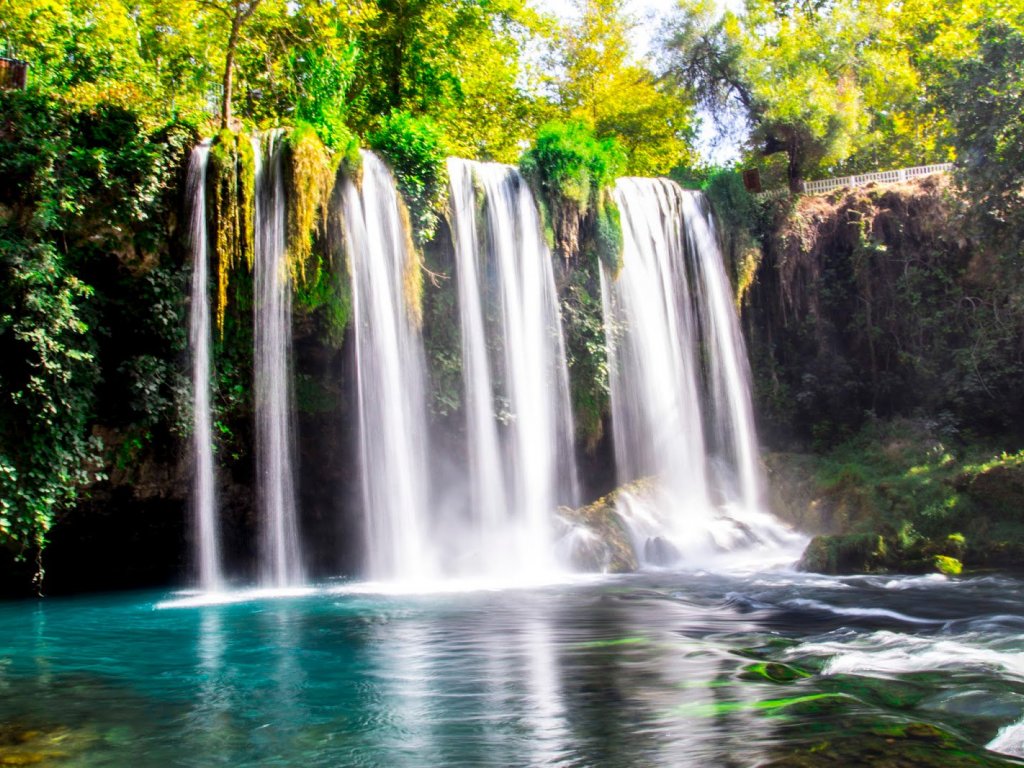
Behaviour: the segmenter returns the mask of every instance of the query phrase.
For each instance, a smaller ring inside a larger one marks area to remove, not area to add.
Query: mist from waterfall
[[[425,360],[420,332],[407,289],[421,265],[413,249],[393,177],[383,162],[373,153],[362,152],[362,178],[359,186],[350,178],[343,179],[343,201],[346,242],[352,276],[352,314],[356,351],[361,477],[366,526],[366,572],[373,579],[420,580],[438,576],[438,556],[430,513],[427,465],[427,433]]]
[[[577,473],[573,450],[573,428],[564,344],[550,252],[544,240],[537,205],[520,173],[511,166],[450,158],[448,164],[451,193],[450,203],[460,321],[468,464],[468,536],[452,530],[450,534],[463,540],[457,558],[477,574],[536,576],[555,570],[552,524],[558,504],[578,504]],[[484,215],[478,223],[480,206]]]
[[[263,141],[253,138],[256,167],[255,255],[254,262],[254,361],[256,449],[256,502],[261,527],[260,546],[260,580],[266,586],[282,587],[302,583],[304,575],[297,520],[294,475],[295,440],[293,423],[291,310],[292,306],[292,282],[286,254],[286,204],[284,178],[282,131],[265,134]]]
[[[205,141],[194,149],[190,159],[186,189],[190,204],[191,254],[193,262],[189,309],[189,338],[191,355],[192,403],[192,485],[191,502],[195,557],[199,587],[209,591],[221,589],[223,582],[220,563],[219,535],[216,518],[215,475],[210,397],[211,363],[211,329],[209,287],[209,248],[206,218],[206,180],[210,145]]]
[[[645,565],[696,563],[718,553],[739,550],[772,550],[797,544],[797,539],[771,516],[763,506],[762,480],[750,398],[749,369],[730,289],[710,214],[700,193],[688,192],[666,179],[619,179],[613,194],[620,209],[624,236],[623,268],[617,276],[604,269],[602,279],[616,462],[619,484],[646,479],[636,491],[620,494],[619,511],[631,529],[636,550]]]

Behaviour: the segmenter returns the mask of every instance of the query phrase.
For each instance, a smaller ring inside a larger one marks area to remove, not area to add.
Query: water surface
[[[0,605],[0,764],[99,766],[509,766],[1020,765],[985,746],[1021,753],[1024,709],[1024,584],[1006,575],[950,580],[938,576],[833,578],[777,572],[731,576],[704,573],[652,574],[519,589],[404,594],[340,582],[276,597],[249,595],[212,605],[181,595],[140,593]]]

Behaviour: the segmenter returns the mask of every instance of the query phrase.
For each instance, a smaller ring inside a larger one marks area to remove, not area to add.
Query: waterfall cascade
[[[462,344],[467,436],[470,537],[462,548],[477,555],[469,560],[475,573],[536,576],[554,569],[552,534],[553,511],[561,504],[576,505],[578,498],[567,368],[551,255],[545,243],[535,200],[517,170],[509,166],[453,159],[449,160],[452,223]],[[478,231],[476,184],[482,193],[485,231]]]
[[[254,263],[254,369],[256,416],[257,507],[261,519],[260,578],[264,585],[278,587],[299,584],[304,578],[297,522],[293,467],[294,448],[291,349],[292,282],[286,257],[286,209],[281,132],[272,132],[266,136],[266,158],[258,140],[254,139],[256,166],[255,254]]]
[[[741,548],[778,550],[780,546],[800,541],[762,508],[761,477],[750,401],[748,365],[712,221],[699,193],[687,192],[668,180],[627,178],[618,180],[614,194],[621,211],[624,234],[624,265],[619,275],[601,274],[608,349],[616,463],[620,483],[653,477],[653,487],[640,494],[622,493],[619,512],[631,527],[637,552],[646,564],[669,565],[679,561],[694,563],[713,553]]]
[[[425,366],[422,342],[407,295],[412,270],[420,269],[405,226],[394,180],[384,163],[370,152],[362,153],[362,184],[358,187],[351,179],[344,180],[343,200],[347,247],[353,279],[352,304],[356,352],[360,450],[363,498],[366,519],[367,571],[371,577],[418,581],[438,574],[438,557],[428,495]]]
[[[343,177],[339,202],[352,288],[359,449],[367,576],[416,582],[444,576],[481,576],[527,580],[558,570],[553,527],[558,506],[579,504],[566,356],[551,254],[545,243],[537,205],[521,175],[512,166],[449,159],[450,215],[463,377],[466,459],[450,488],[431,488],[441,450],[428,420],[426,359],[415,296],[421,266],[393,176],[378,156],[363,152],[361,180]],[[709,550],[791,540],[762,508],[762,489],[749,392],[749,373],[729,285],[704,199],[664,179],[619,179],[615,192],[624,228],[624,265],[619,276],[602,271],[602,287],[611,383],[614,448],[620,483],[655,477],[645,493],[620,493],[620,512],[631,529],[641,561],[651,565],[698,559]],[[281,132],[254,142],[256,181],[254,290],[254,390],[261,582],[272,587],[295,585],[304,578],[296,509],[291,348],[291,278],[286,251],[286,208]],[[194,263],[191,326],[194,397],[195,508],[200,583],[209,590],[221,585],[215,514],[210,399],[210,320],[204,187],[208,144],[195,149],[190,170]]]
[[[208,234],[206,222],[206,173],[209,155],[209,143],[203,143],[193,150],[188,171],[187,192],[191,205],[191,252],[193,263],[190,298],[189,340],[191,353],[193,406],[192,411],[192,428],[193,486],[191,500],[198,580],[201,589],[212,591],[222,587],[216,507],[210,397],[211,359],[211,329],[208,278]]]

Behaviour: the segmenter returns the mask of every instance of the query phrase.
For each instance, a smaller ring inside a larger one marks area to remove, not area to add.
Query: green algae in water
[[[762,662],[749,665],[743,668],[738,677],[744,680],[751,680],[766,681],[774,683],[791,683],[811,676],[811,674],[795,667],[777,662]]]
[[[728,701],[705,703],[684,704],[670,711],[671,715],[681,717],[712,718],[739,712],[764,712],[769,713],[789,707],[827,700],[833,700],[850,698],[843,694],[829,693],[815,693],[801,696],[755,701]]]

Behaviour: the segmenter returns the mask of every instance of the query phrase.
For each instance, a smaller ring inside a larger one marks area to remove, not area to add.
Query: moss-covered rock
[[[650,481],[642,479],[626,485],[586,506],[574,510],[566,507],[559,508],[559,517],[566,527],[562,540],[570,562],[578,570],[591,572],[626,573],[636,571],[639,566],[638,554],[635,550],[628,530],[617,510],[619,497],[622,493],[643,494],[650,492]]]
[[[892,562],[884,536],[871,533],[861,534],[817,536],[812,539],[805,551],[798,565],[798,569],[819,573],[834,574],[857,573],[868,573],[888,570]]]

